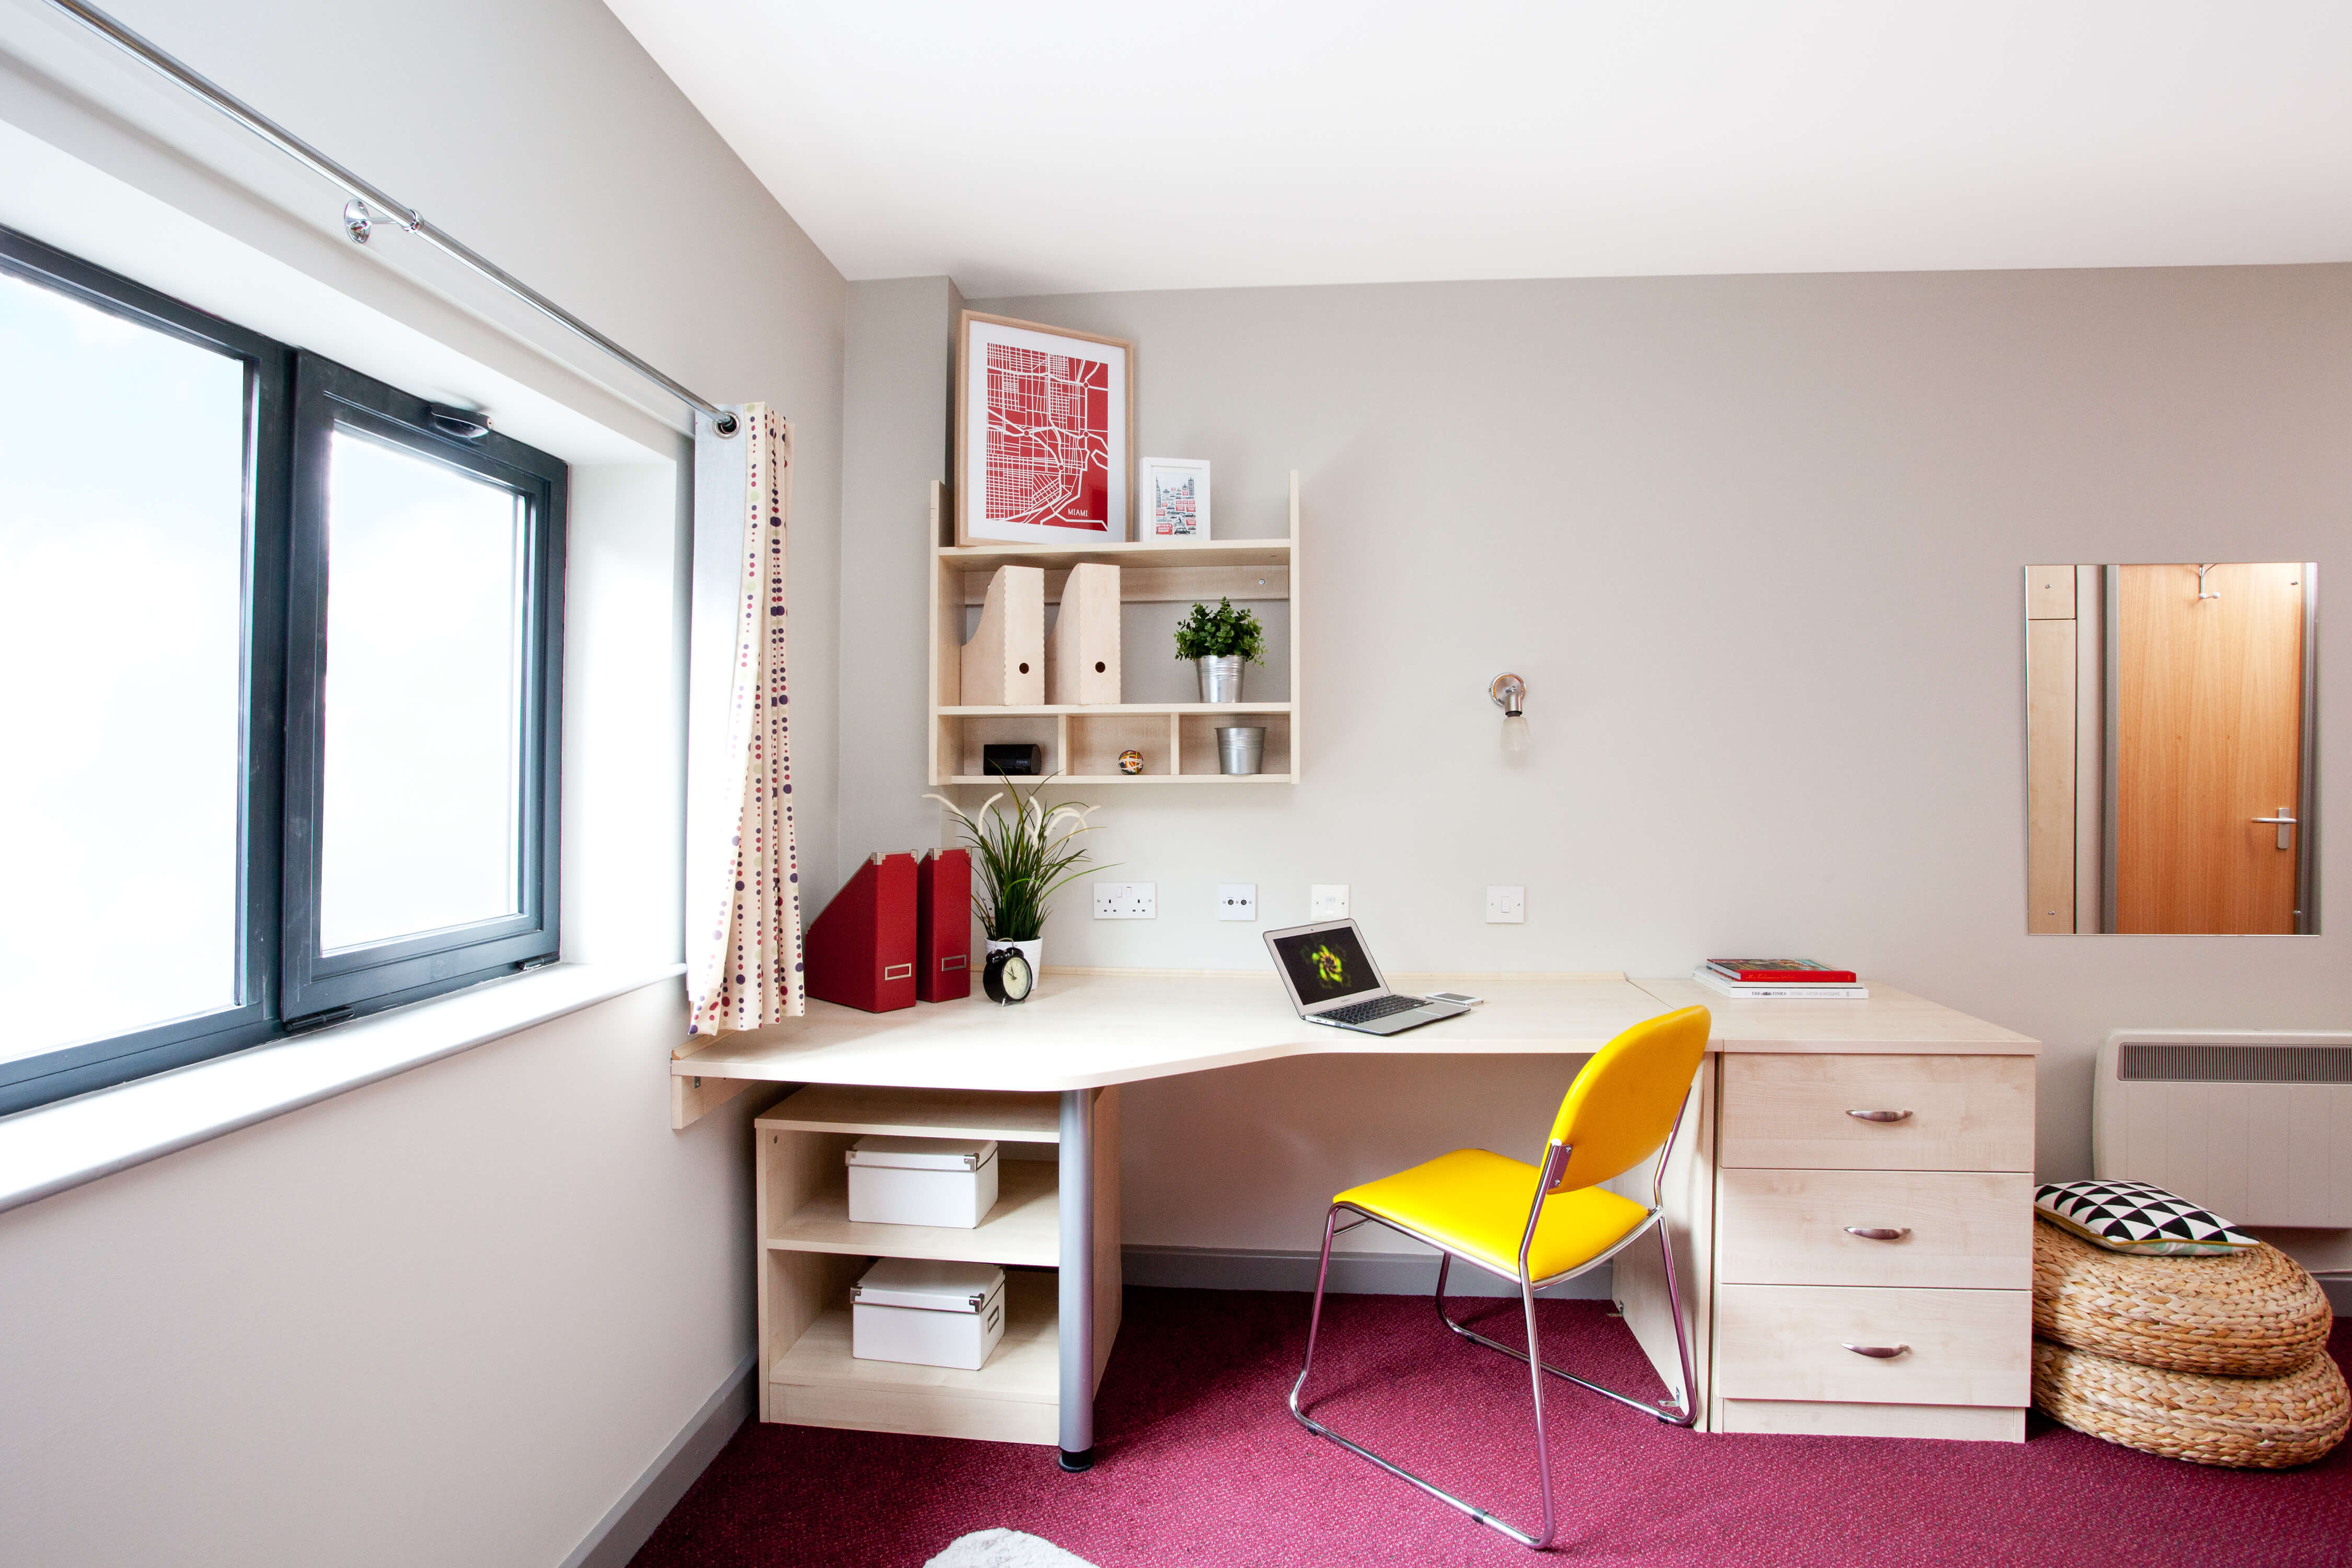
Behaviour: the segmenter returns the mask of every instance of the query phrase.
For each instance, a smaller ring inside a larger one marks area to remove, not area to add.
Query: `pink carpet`
[[[915,1568],[960,1534],[997,1526],[1034,1533],[1105,1568],[1323,1568],[1337,1564],[1527,1564],[1534,1555],[1300,1428],[1281,1405],[1303,1348],[1307,1298],[1288,1294],[1130,1289],[1124,1327],[1097,1401],[1097,1466],[1087,1475],[1061,1475],[1048,1448],[747,1425],[634,1560],[639,1568],[770,1568],[803,1564]],[[2300,1471],[2221,1471],[2147,1457],[2032,1418],[2024,1445],[1690,1435],[1555,1381],[1549,1408],[1563,1528],[1553,1552],[1583,1563],[1638,1568],[2352,1568],[2352,1443]],[[1527,1527],[1537,1516],[1523,1369],[1447,1333],[1422,1298],[1336,1297],[1328,1310],[1317,1414],[1338,1428]],[[1544,1303],[1547,1353],[1622,1388],[1662,1394],[1627,1332],[1601,1302]],[[1457,1302],[1486,1333],[1515,1339],[1516,1302]],[[2339,1324],[2330,1347],[2341,1363],[2352,1353],[2352,1329]]]

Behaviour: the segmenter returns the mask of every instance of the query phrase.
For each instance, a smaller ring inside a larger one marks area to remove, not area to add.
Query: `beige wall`
[[[2115,1026],[2342,1026],[2352,1000],[2352,930],[2305,940],[2025,936],[2021,567],[2035,560],[2325,559],[2352,531],[2352,267],[1677,279],[1118,294],[975,301],[976,307],[1136,340],[1141,452],[1212,458],[1219,534],[1278,532],[1286,470],[1301,469],[1306,513],[1306,777],[1295,790],[1098,790],[1101,858],[1159,886],[1156,922],[1093,923],[1082,893],[1063,899],[1046,933],[1049,963],[1257,968],[1264,928],[1303,919],[1310,882],[1346,882],[1379,954],[1392,969],[1685,971],[1699,957],[1762,948],[1828,958],[2044,1039],[2040,1164],[2053,1178],[2087,1172],[2090,1053]],[[1340,1182],[1465,1141],[1530,1146],[1560,1074],[1313,1059],[1132,1089],[1126,1101],[1128,1240],[1150,1245],[1309,1247],[1320,1199]],[[868,640],[919,637],[921,578],[912,570],[845,631],[847,660]],[[1528,679],[1534,752],[1507,763],[1485,684],[1507,668]],[[2325,731],[2352,735],[2352,641],[2322,638]],[[1218,880],[1258,882],[1262,924],[1218,924],[1210,910]],[[1486,883],[1527,886],[1525,926],[1483,924]],[[907,788],[845,753],[845,788]],[[2341,775],[2323,778],[2323,820],[2346,815]],[[2352,875],[2336,835],[2323,842],[2329,882]]]
[[[963,300],[950,279],[936,277],[857,282],[850,286],[843,389],[841,591],[845,644],[856,651],[840,666],[840,803],[837,870],[843,879],[874,850],[919,850],[937,843],[936,807],[925,801],[928,631],[920,607],[910,624],[895,619],[910,582],[921,592],[928,565],[928,486],[948,477],[953,332]],[[803,914],[813,919],[823,905],[811,901]]]
[[[0,1432],[0,1563],[15,1565],[467,1565],[552,1568],[613,1505],[708,1397],[751,1342],[750,1297],[740,1246],[751,1223],[740,1123],[728,1137],[679,1138],[667,1128],[664,1041],[682,1033],[684,1006],[672,982],[0,1215],[0,1380],[10,1390]]]
[[[667,1059],[685,1026],[674,981],[0,1215],[0,1564],[554,1564],[565,1560],[729,1378],[751,1348],[748,1111],[740,1104],[680,1135],[667,1126]],[[791,587],[801,835],[812,896],[830,892],[835,809],[841,368],[846,285],[596,0],[496,4],[110,0],[117,14],[708,396],[778,402],[798,426]],[[388,343],[411,328],[590,412],[690,472],[676,405],[392,235],[362,254],[333,232],[342,197],[36,5],[0,10],[0,118],[385,314]],[[677,957],[684,671],[683,479],[609,458],[574,494],[645,529],[577,539],[574,610],[633,616],[629,632],[572,646],[567,695],[607,694],[593,722],[567,723],[567,807],[597,828],[566,840],[566,954],[622,963]],[[110,263],[168,289],[179,258],[131,243]],[[582,860],[594,837],[626,849]]]

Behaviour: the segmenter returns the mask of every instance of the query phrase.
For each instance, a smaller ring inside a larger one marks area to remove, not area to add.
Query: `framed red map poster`
[[[961,320],[956,420],[956,542],[1000,541],[1081,545],[1127,540],[1129,508],[1133,359],[1131,342],[966,310]]]

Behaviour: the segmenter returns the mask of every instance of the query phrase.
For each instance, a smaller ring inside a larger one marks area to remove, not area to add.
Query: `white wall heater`
[[[2150,1182],[2243,1226],[2328,1228],[2352,1226],[2352,1033],[2119,1030],[2109,1034],[2098,1055],[2094,1096],[2094,1166],[2097,1176]]]

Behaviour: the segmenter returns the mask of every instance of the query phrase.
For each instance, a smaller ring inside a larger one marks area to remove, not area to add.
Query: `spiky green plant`
[[[1024,801],[1009,775],[1000,773],[1007,788],[991,796],[975,813],[968,814],[942,795],[926,795],[953,814],[972,856],[979,884],[971,900],[990,940],[1021,942],[1039,939],[1049,898],[1078,875],[1089,856],[1075,840],[1093,828],[1084,819],[1094,807],[1066,803],[1046,809],[1036,797],[1052,774],[1039,779]],[[1008,815],[996,807],[1009,792],[1015,806]]]

